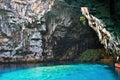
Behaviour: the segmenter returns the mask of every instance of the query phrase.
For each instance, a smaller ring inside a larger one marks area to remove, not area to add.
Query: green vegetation
[[[104,49],[89,49],[87,50],[81,54],[81,56],[79,58],[80,61],[83,62],[94,62],[98,61],[102,58],[108,57],[109,56],[105,51]]]
[[[85,26],[86,22],[86,18],[84,16],[80,16],[80,20]]]

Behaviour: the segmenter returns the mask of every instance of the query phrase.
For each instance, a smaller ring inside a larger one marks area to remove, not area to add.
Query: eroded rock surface
[[[80,10],[80,6],[83,6],[84,4],[88,4],[88,3],[73,1],[73,3],[68,3],[63,0],[0,0],[0,51],[0,60],[4,62],[4,61],[8,62],[21,61],[19,60],[26,61],[32,61],[37,60],[41,61],[54,60],[72,60],[78,58],[81,54],[84,51],[89,48],[90,49],[97,48],[101,47],[101,46],[95,33],[91,28],[89,28],[87,24],[80,21],[79,17],[83,15],[79,13],[81,13]]]
[[[103,21],[102,23],[102,21],[91,14],[89,13],[88,8],[89,7],[81,7],[82,14],[88,19],[88,22],[90,26],[91,27],[95,30],[98,36],[100,41],[104,46],[107,51],[112,54],[115,58],[120,55],[120,39],[119,34],[115,35],[114,35],[108,30],[105,28],[107,27],[104,23]]]

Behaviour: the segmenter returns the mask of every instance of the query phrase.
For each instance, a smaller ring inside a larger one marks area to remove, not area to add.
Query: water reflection
[[[117,80],[120,80],[120,73],[118,73],[117,78]]]
[[[120,68],[115,68],[115,69],[117,76],[117,80],[120,80]]]
[[[2,75],[6,76],[6,72],[8,75],[9,73],[8,72],[13,72],[12,73],[9,74],[16,73],[14,74],[13,75],[14,75],[19,73],[23,71],[25,71],[25,72],[28,76],[27,72],[31,73],[30,72],[30,71],[32,72],[31,75],[35,75],[38,76],[36,75],[40,76],[40,71],[42,76],[43,76],[44,79],[46,77],[43,75],[42,74],[48,75],[48,74],[54,77],[52,74],[53,74],[53,72],[56,72],[56,75],[60,74],[58,73],[66,75],[71,74],[68,76],[70,76],[75,77],[75,76],[73,76],[74,73],[75,75],[76,73],[76,78],[78,76],[79,76],[83,77],[84,75],[90,77],[90,75],[94,74],[94,77],[92,78],[97,77],[101,77],[101,75],[98,74],[105,74],[103,75],[102,76],[102,77],[106,77],[106,80],[120,80],[120,71],[119,73],[120,69],[119,71],[115,71],[118,70],[111,66],[112,67],[110,67],[106,65],[102,65],[96,64],[95,65],[91,64],[87,65],[87,64],[85,65],[76,63],[72,62],[50,62],[46,63],[34,63],[36,64],[31,63],[27,63],[13,64],[0,64],[0,77],[4,76]],[[64,68],[60,67],[62,66],[56,66],[58,65],[62,65],[64,67],[66,68]],[[47,68],[43,66],[45,66],[50,66]],[[76,64],[74,67],[73,64],[73,63]],[[68,74],[63,73],[65,71]],[[65,67],[64,65],[68,65]],[[35,73],[39,73],[39,74],[35,74]],[[52,72],[51,74],[50,71],[52,71]],[[69,66],[70,64],[72,65],[70,66]],[[68,66],[70,67],[69,68],[67,67]],[[69,71],[69,72],[66,71],[70,70]],[[83,72],[86,71],[85,73]],[[62,69],[63,71],[61,71]],[[48,72],[46,72],[47,70]],[[86,73],[87,71],[87,75]],[[5,78],[4,80],[6,80]],[[68,80],[67,78],[66,80]],[[93,80],[95,80],[94,78]],[[77,65],[78,64],[78,67]],[[52,66],[54,67],[51,67]],[[28,69],[29,68],[31,69]],[[23,70],[24,69],[26,70]],[[34,71],[36,72],[33,72]],[[1,80],[1,77],[0,79]]]
[[[49,66],[62,65],[66,65],[70,64],[68,65],[73,64],[79,64],[76,62],[68,62],[70,61],[66,62],[60,61],[62,62],[52,62],[38,63],[4,63],[6,64],[1,63],[0,66],[0,73],[3,73],[12,71],[22,69],[31,68],[35,67],[39,67],[42,66],[40,67]]]

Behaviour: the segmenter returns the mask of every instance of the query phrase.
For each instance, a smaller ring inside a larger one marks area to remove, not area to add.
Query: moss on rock
[[[78,59],[79,61],[84,62],[99,62],[100,60],[101,59],[109,56],[105,51],[104,49],[89,49],[85,51],[84,51]]]

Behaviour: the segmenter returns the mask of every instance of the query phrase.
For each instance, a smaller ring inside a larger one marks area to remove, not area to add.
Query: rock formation
[[[106,25],[100,20],[91,14],[89,12],[87,7],[81,7],[82,14],[88,19],[88,22],[90,26],[91,27],[95,30],[98,35],[100,41],[104,46],[107,51],[112,54],[115,58],[120,55],[120,40],[119,35],[115,35],[117,36],[111,34],[110,31],[109,32],[106,28]]]
[[[88,0],[85,2],[81,0],[77,0],[68,2],[67,0],[0,0],[0,51],[0,61],[3,62],[12,62],[17,61],[15,62],[22,61],[40,61],[61,60],[73,60],[79,58],[79,57],[85,50],[90,49],[102,48],[104,47],[100,44],[98,39],[94,31],[87,25],[86,20],[82,15],[80,10],[80,6],[86,5],[87,6],[93,6],[88,4],[91,2],[87,2]]]

